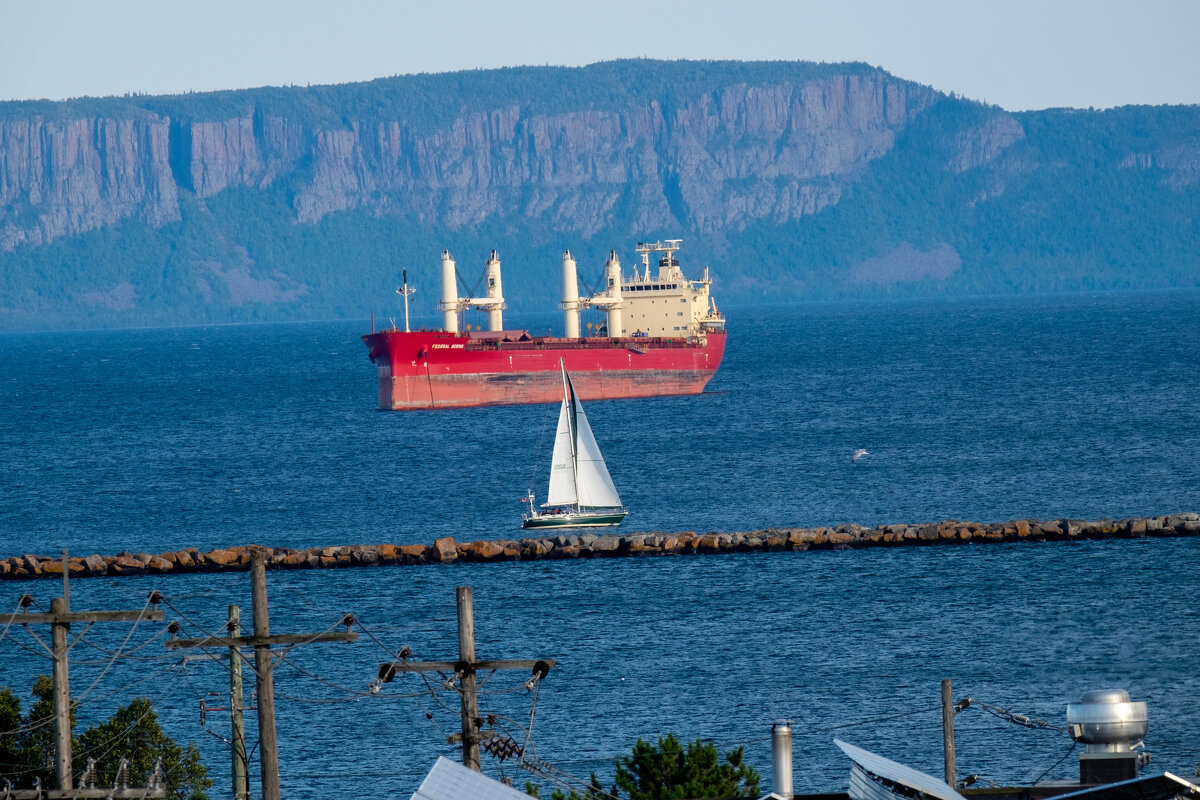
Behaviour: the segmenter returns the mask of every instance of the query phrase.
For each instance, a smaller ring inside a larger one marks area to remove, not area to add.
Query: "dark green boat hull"
[[[523,529],[614,526],[620,524],[628,512],[623,509],[618,510],[592,511],[573,511],[561,514],[540,514],[525,518],[522,524]]]

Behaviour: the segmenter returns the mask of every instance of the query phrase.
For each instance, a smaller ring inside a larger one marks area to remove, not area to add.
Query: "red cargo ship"
[[[572,376],[578,395],[585,400],[627,398],[700,393],[715,373],[723,357],[726,338],[724,320],[709,295],[708,269],[700,281],[685,280],[674,255],[681,240],[637,245],[643,267],[626,280],[614,252],[605,266],[605,289],[600,293],[582,299],[578,294],[575,263],[568,250],[563,257],[563,302],[566,336],[537,338],[522,330],[503,330],[499,259],[494,250],[486,266],[487,295],[482,298],[458,298],[455,265],[448,252],[442,252],[443,280],[441,308],[445,331],[407,330],[407,284],[399,290],[406,300],[406,328],[375,331],[362,338],[377,369],[380,409],[394,410],[553,402],[561,401],[561,363]],[[466,308],[487,309],[489,331],[459,331],[459,317]],[[578,311],[590,307],[607,311],[605,323],[581,337]],[[661,252],[656,276],[651,274],[650,253]]]

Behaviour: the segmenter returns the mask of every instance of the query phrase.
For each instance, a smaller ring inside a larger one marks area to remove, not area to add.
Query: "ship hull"
[[[564,339],[545,337],[508,341],[433,331],[409,332],[390,330],[368,334],[362,338],[378,371],[378,407],[387,410],[407,410],[559,402],[562,395],[561,358],[582,400],[616,399],[700,393],[714,375],[724,354],[725,332],[712,332],[701,340],[633,338],[612,339],[602,338]]]

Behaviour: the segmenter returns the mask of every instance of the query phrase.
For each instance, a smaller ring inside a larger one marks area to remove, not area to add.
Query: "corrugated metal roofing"
[[[528,795],[444,757],[440,757],[410,800],[530,800]]]
[[[835,738],[834,743],[865,772],[888,781],[908,787],[936,800],[965,800],[965,798],[942,780],[842,741]],[[859,798],[851,791],[851,800],[877,800],[877,795],[870,791],[863,791]],[[852,775],[851,790],[855,789],[855,782]],[[868,787],[860,784],[858,788],[862,791]],[[899,797],[899,793],[891,793]]]

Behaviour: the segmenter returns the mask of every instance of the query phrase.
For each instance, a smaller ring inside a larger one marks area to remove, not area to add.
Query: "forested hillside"
[[[433,310],[439,252],[449,247],[469,288],[491,248],[499,248],[510,309],[552,309],[557,304],[560,251],[571,248],[585,280],[596,280],[610,248],[631,264],[635,240],[682,237],[684,268],[713,267],[715,296],[728,303],[890,295],[995,293],[1200,286],[1200,108],[1194,106],[1012,112],[936,92],[861,64],[633,61],[569,68],[522,68],[389,78],[366,83],[182,95],[0,103],[0,327],[12,329],[354,317],[395,313],[394,287],[402,267],[423,290],[413,298],[417,312]]]

